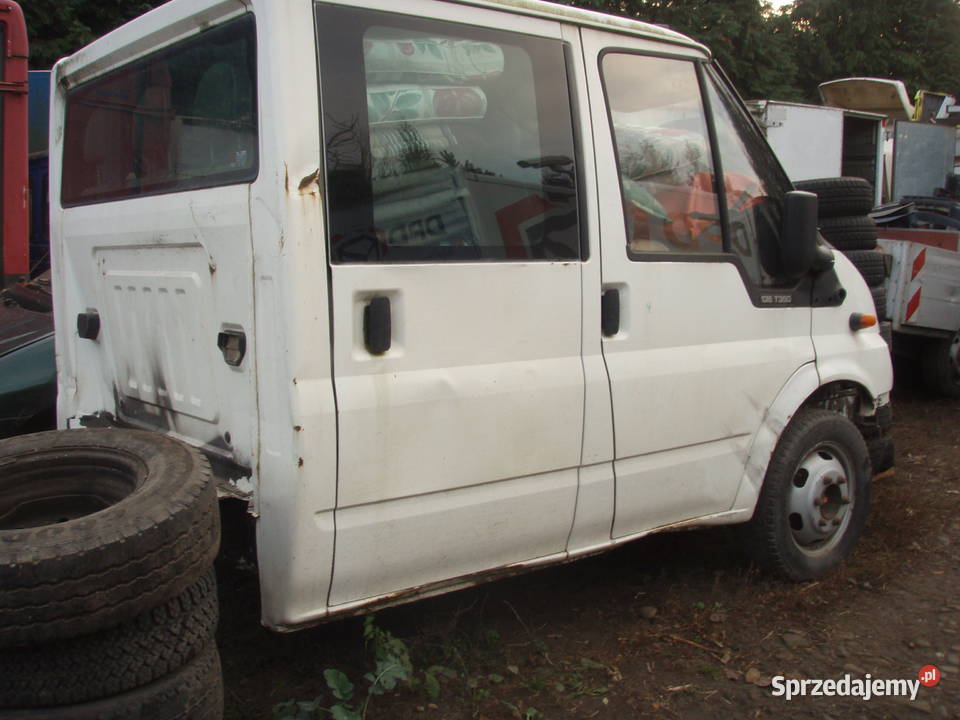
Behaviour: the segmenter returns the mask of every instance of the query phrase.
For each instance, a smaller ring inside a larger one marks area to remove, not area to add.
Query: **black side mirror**
[[[818,218],[818,199],[814,193],[802,191],[790,191],[785,194],[783,218],[780,242],[780,257],[784,274],[791,278],[798,278],[815,269],[821,270],[832,265],[832,252],[826,247],[820,245],[817,232]]]

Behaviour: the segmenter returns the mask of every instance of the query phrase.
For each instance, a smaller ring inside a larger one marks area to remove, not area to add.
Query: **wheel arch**
[[[777,397],[768,409],[751,445],[735,501],[731,509],[730,522],[748,521],[754,513],[768,467],[783,431],[800,410],[810,407],[819,407],[845,415],[860,427],[864,420],[873,416],[886,395],[874,395],[868,386],[856,379],[836,377],[827,382],[823,382],[815,362],[811,362],[800,367],[788,380],[781,389]]]

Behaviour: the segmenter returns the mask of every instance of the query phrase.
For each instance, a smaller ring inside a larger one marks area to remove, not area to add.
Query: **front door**
[[[532,18],[504,21],[501,13],[451,4],[450,22],[353,7],[317,5],[328,204],[334,376],[338,416],[338,486],[334,569],[329,605],[339,607],[418,586],[563,553],[573,520],[582,440],[584,382],[581,358],[581,270],[572,125],[560,25]]]
[[[615,445],[616,505],[612,536],[616,538],[729,509],[733,504],[753,438],[769,405],[794,371],[814,359],[810,333],[810,296],[778,278],[776,264],[782,195],[790,184],[732,95],[703,56],[693,49],[673,48],[585,29],[583,36],[597,152],[601,226],[602,292],[610,298],[603,349],[612,391]]]

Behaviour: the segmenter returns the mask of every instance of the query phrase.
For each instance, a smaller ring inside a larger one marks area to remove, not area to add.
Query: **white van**
[[[499,575],[591,554],[654,532],[686,526],[751,522],[752,549],[764,563],[795,579],[820,576],[850,554],[868,510],[871,472],[867,440],[883,439],[892,379],[889,351],[874,326],[872,297],[856,269],[816,238],[816,196],[795,191],[735,92],[703,46],[664,28],[532,0],[173,0],[58,63],[53,76],[50,191],[61,428],[110,425],[155,430],[200,448],[211,460],[222,494],[244,498],[255,521],[264,624],[282,630],[463,586]]]

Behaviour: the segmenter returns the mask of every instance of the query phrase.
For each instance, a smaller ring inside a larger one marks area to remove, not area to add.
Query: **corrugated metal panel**
[[[892,199],[898,199],[904,196],[932,196],[935,190],[944,186],[946,174],[953,173],[955,141],[955,128],[927,124],[907,122],[897,122],[896,127],[896,137],[894,149]]]

